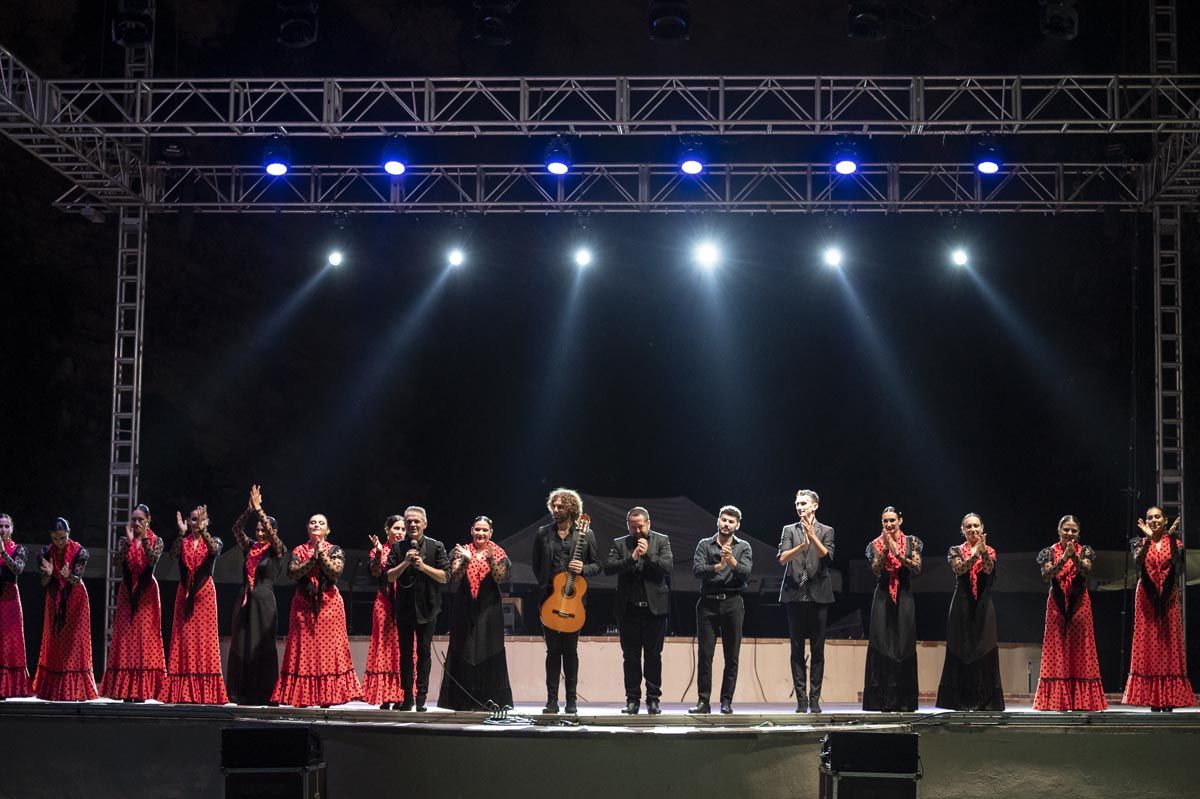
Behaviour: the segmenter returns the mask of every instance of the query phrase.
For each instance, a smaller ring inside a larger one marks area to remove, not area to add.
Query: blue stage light
[[[263,164],[267,174],[276,177],[286,175],[291,165],[290,149],[285,141],[280,137],[273,137],[264,149],[263,158]]]
[[[384,170],[390,175],[396,176],[403,175],[407,169],[408,159],[407,149],[399,136],[389,138],[383,148],[381,159]]]
[[[556,136],[548,143],[544,156],[544,161],[547,171],[556,176],[561,176],[568,173],[572,165],[572,157],[570,145],[560,136]]]

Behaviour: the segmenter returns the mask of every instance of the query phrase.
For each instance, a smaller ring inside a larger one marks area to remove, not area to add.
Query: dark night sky
[[[469,265],[443,276],[442,249],[460,232],[449,219],[355,218],[345,231],[348,265],[315,279],[334,228],[320,217],[155,217],[151,226],[141,492],[166,530],[169,511],[206,501],[223,530],[257,480],[291,543],[298,543],[307,514],[324,511],[343,540],[356,540],[410,502],[430,507],[432,534],[458,541],[477,512],[495,517],[500,538],[540,515],[545,491],[561,483],[609,496],[687,495],[711,511],[730,501],[746,511],[746,529],[769,541],[791,517],[791,494],[802,485],[822,492],[822,518],[838,527],[843,557],[858,557],[886,503],[905,509],[908,529],[939,550],[957,538],[958,519],[969,509],[981,512],[1001,549],[1030,550],[1050,540],[1059,514],[1075,512],[1098,548],[1118,548],[1130,526],[1125,512],[1131,356],[1130,263],[1142,264],[1140,331],[1149,336],[1149,237],[1145,218],[1119,215],[964,217],[958,232],[935,216],[855,217],[837,228],[851,260],[839,276],[819,265],[819,246],[831,236],[823,218],[689,216],[596,218],[589,225],[599,262],[583,276],[565,262],[573,220],[538,216],[466,220]],[[1039,37],[1035,3],[928,3],[940,21],[876,45],[843,38],[843,3],[694,3],[695,37],[687,44],[663,46],[645,40],[641,11],[601,13],[609,4],[524,3],[517,47],[481,50],[460,26],[470,4],[354,2],[322,2],[322,40],[308,52],[284,53],[270,45],[270,21],[233,2],[163,3],[158,74],[384,74],[1087,72],[1144,71],[1142,21],[1118,2],[1084,4],[1084,33],[1072,44]],[[0,146],[4,302],[5,450],[0,499],[27,539],[62,512],[92,541],[102,540],[110,396],[114,228],[60,215],[50,207],[60,180],[5,140]],[[99,4],[28,3],[0,11],[0,40],[48,77],[119,73],[119,50],[101,45]],[[1139,490],[1152,492],[1152,362],[1143,339],[1139,371]],[[688,261],[691,242],[707,232],[720,240],[728,259],[711,279],[700,276]],[[946,246],[961,237],[971,244],[975,277],[946,267]],[[752,158],[759,142],[728,142],[731,151]]]

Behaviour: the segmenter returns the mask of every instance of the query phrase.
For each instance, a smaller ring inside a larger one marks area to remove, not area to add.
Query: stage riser
[[[568,784],[575,799],[652,796],[747,796],[757,799],[817,798],[820,731],[765,731],[662,733],[539,729],[468,731],[330,724],[318,725],[328,766],[328,799],[368,796],[506,797],[545,796]],[[1148,725],[1139,728],[1098,726],[1019,728],[991,724],[974,727],[918,727],[925,776],[918,788],[922,799],[1041,797],[1093,799],[1097,796],[1176,797],[1194,795],[1195,758],[1200,752],[1198,729]],[[6,742],[3,797],[84,796],[95,799],[222,797],[223,777],[219,770],[221,721],[114,719],[78,717],[37,718],[0,714],[0,738]]]
[[[735,703],[788,703],[792,688],[789,641],[782,639],[744,639],[741,650]],[[590,702],[617,703],[624,701],[621,649],[616,637],[593,637],[580,639],[580,699]],[[866,641],[827,641],[823,700],[830,702],[858,702],[864,679]],[[540,637],[519,636],[506,639],[506,652],[515,702],[540,703],[546,700],[544,672],[545,646]],[[694,645],[691,638],[668,638],[664,647],[663,664],[664,702],[691,702],[695,700]],[[1001,644],[1000,661],[1003,684],[1007,693],[1023,694],[1030,691],[1028,674],[1032,667],[1035,688],[1042,647],[1028,644]],[[936,692],[945,656],[945,642],[923,642],[918,645],[918,681],[922,692]],[[437,695],[447,643],[445,636],[434,640],[435,655],[430,680],[431,696]],[[361,677],[365,667],[370,639],[356,636],[351,638],[351,653]],[[724,659],[718,644],[713,666],[714,690],[718,691]],[[222,661],[227,662],[228,639],[222,639]],[[283,639],[278,642],[282,658]]]

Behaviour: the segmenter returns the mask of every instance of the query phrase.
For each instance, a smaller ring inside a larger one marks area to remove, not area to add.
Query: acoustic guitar
[[[581,629],[586,619],[583,600],[587,590],[587,582],[582,576],[568,571],[556,574],[553,579],[551,595],[541,605],[540,617],[543,627],[561,633],[575,633]],[[582,554],[585,544],[586,535],[590,528],[590,517],[586,514],[581,514],[576,527],[578,536],[571,560],[582,560]]]

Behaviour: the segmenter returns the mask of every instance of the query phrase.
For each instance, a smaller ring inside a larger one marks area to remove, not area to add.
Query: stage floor
[[[328,783],[324,799],[403,793],[447,797],[539,797],[570,784],[572,797],[660,797],[666,792],[685,792],[688,796],[817,797],[820,741],[830,731],[917,732],[924,776],[918,785],[921,798],[1017,797],[1196,797],[1195,764],[1200,756],[1200,712],[1192,709],[1165,714],[1120,706],[1098,713],[1044,713],[1016,701],[1002,713],[962,713],[924,707],[914,713],[870,713],[848,703],[823,703],[823,714],[796,714],[790,704],[737,704],[733,715],[688,715],[687,704],[665,703],[662,716],[624,715],[616,703],[583,703],[577,716],[542,714],[540,705],[521,703],[502,720],[483,713],[386,711],[361,703],[325,708],[190,706],[112,702],[57,703],[14,698],[0,703],[0,732],[6,762],[0,797],[87,795],[91,799],[137,795],[160,797],[224,796],[224,775],[221,769],[221,730],[243,725],[311,728],[323,741]],[[47,775],[47,762],[71,764]]]

